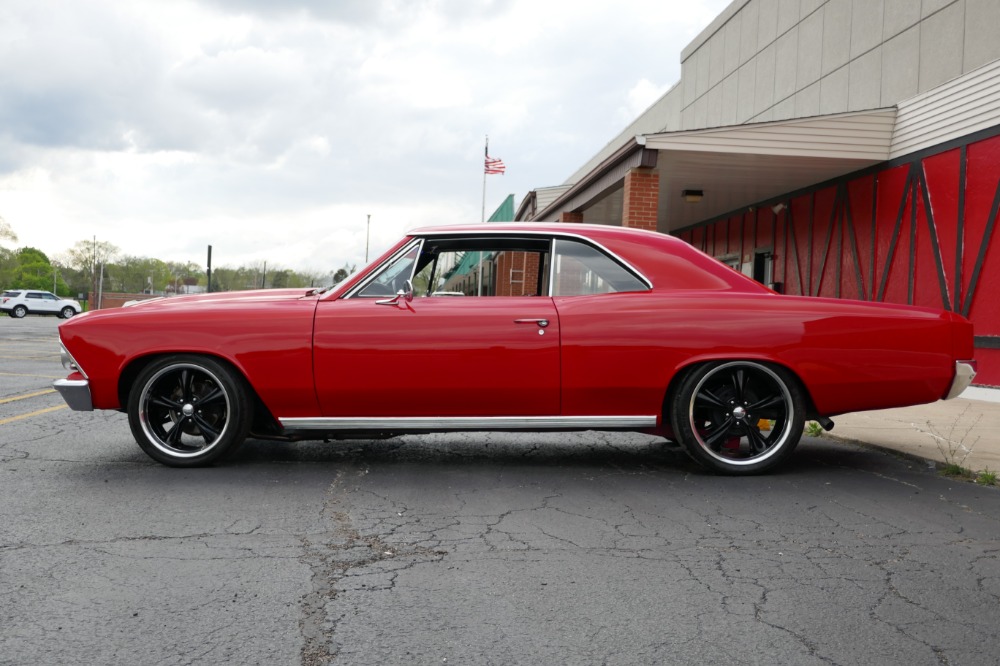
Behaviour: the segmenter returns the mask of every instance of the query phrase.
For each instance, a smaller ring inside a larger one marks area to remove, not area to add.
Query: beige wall
[[[1000,23],[1000,0],[734,0],[682,53],[682,80],[566,181],[575,182],[634,135],[778,120],[888,107],[935,88],[952,79],[1000,59],[1000,40],[993,34]]]

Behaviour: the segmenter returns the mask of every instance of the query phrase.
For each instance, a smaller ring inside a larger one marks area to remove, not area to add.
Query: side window
[[[33,299],[38,300],[42,299],[42,294],[35,292],[29,292],[25,295],[27,299]]]
[[[637,276],[606,254],[594,247],[578,241],[567,239],[556,239],[555,244],[555,256],[553,290],[553,296],[564,296],[598,294],[621,292],[648,291],[648,287]]]
[[[395,295],[404,288],[405,282],[411,278],[414,266],[420,247],[419,243],[413,245],[404,253],[388,263],[375,278],[356,294],[360,297],[377,297],[381,298]]]
[[[472,237],[458,238],[426,239],[413,280],[415,297],[539,296],[547,293],[547,262],[549,246],[548,240],[537,238]]]

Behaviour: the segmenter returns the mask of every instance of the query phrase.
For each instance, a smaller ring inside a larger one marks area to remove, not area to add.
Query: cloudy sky
[[[110,240],[128,254],[203,264],[210,243],[216,267],[265,260],[273,267],[326,271],[364,259],[366,216],[371,215],[371,255],[376,255],[409,227],[480,221],[484,136],[489,134],[491,155],[504,159],[508,173],[487,177],[487,216],[511,193],[518,203],[530,189],[560,184],[679,78],[679,52],[729,4],[729,0],[184,0],[4,0],[0,5],[0,214],[19,236],[18,246],[35,246],[55,258],[80,239]]]

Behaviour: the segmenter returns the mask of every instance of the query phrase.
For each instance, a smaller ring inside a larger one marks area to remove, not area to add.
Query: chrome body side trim
[[[975,360],[960,360],[955,362],[955,374],[951,386],[949,390],[943,399],[948,400],[955,398],[963,392],[972,382],[977,372],[977,366]]]
[[[657,427],[657,416],[579,416],[571,417],[549,416],[499,417],[390,417],[386,418],[366,417],[280,418],[280,423],[285,429],[306,430],[389,430],[412,431],[494,430],[605,429],[636,429]]]
[[[60,379],[53,382],[53,386],[61,395],[69,407],[75,411],[93,411],[93,407],[89,383],[87,379],[72,380],[70,379]]]

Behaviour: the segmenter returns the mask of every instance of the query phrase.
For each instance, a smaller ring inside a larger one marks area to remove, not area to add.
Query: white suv
[[[28,314],[49,315],[55,315],[61,318],[69,318],[79,313],[82,308],[76,300],[60,298],[50,292],[35,290],[10,290],[4,292],[0,298],[0,312],[7,313],[10,317],[22,318]]]

